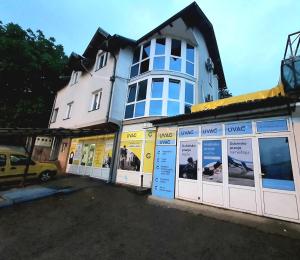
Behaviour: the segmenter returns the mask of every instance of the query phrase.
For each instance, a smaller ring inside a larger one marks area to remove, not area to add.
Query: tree
[[[219,95],[220,99],[229,98],[227,97],[232,97],[232,95],[227,88],[222,88],[224,89],[219,90]]]
[[[54,37],[45,38],[44,34],[38,29],[35,34],[31,29],[23,30],[18,24],[9,23],[5,25],[0,20],[0,127],[47,127],[56,91],[64,84],[59,76],[69,73],[67,64],[68,60],[62,45],[56,45]]]

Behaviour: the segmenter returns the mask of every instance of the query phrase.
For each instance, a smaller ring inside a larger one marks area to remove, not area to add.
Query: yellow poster
[[[104,142],[98,142],[96,145],[94,160],[94,164],[93,162],[94,167],[102,167],[102,163],[104,155],[104,149],[105,145]]]
[[[133,131],[131,132],[123,132],[121,137],[121,141],[130,140],[141,140],[145,138],[144,133],[144,131]]]
[[[148,173],[152,173],[153,171],[154,156],[155,146],[155,141],[156,131],[154,130],[147,130],[146,133],[146,139],[144,149],[144,157],[143,168],[143,172]]]
[[[176,145],[176,136],[177,128],[159,128],[157,132],[157,139],[156,144],[159,145]]]
[[[73,139],[70,146],[69,155],[68,164],[75,164],[74,162],[75,158],[74,160],[74,155],[75,155],[78,142],[77,139]]]

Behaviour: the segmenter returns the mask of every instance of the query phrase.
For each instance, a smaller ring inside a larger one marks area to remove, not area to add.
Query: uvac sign
[[[252,134],[252,123],[250,120],[249,122],[245,122],[233,123],[225,124],[225,134],[228,135],[239,135],[248,134]]]

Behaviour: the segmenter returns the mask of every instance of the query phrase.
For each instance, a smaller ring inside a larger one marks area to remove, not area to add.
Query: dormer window
[[[96,61],[96,69],[95,69],[96,71],[104,67],[105,65],[106,67],[108,53],[106,52],[102,52],[98,54]]]
[[[73,85],[77,83],[80,75],[80,71],[74,71],[71,78],[71,85]]]

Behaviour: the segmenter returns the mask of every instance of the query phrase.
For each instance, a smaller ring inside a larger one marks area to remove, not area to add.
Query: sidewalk
[[[149,196],[147,201],[151,204],[158,205],[163,207],[172,208],[211,218],[245,226],[257,229],[266,233],[280,235],[296,239],[300,239],[300,224],[284,221],[274,219],[250,214],[231,210],[190,202],[176,199],[172,200],[158,198],[153,196]]]

